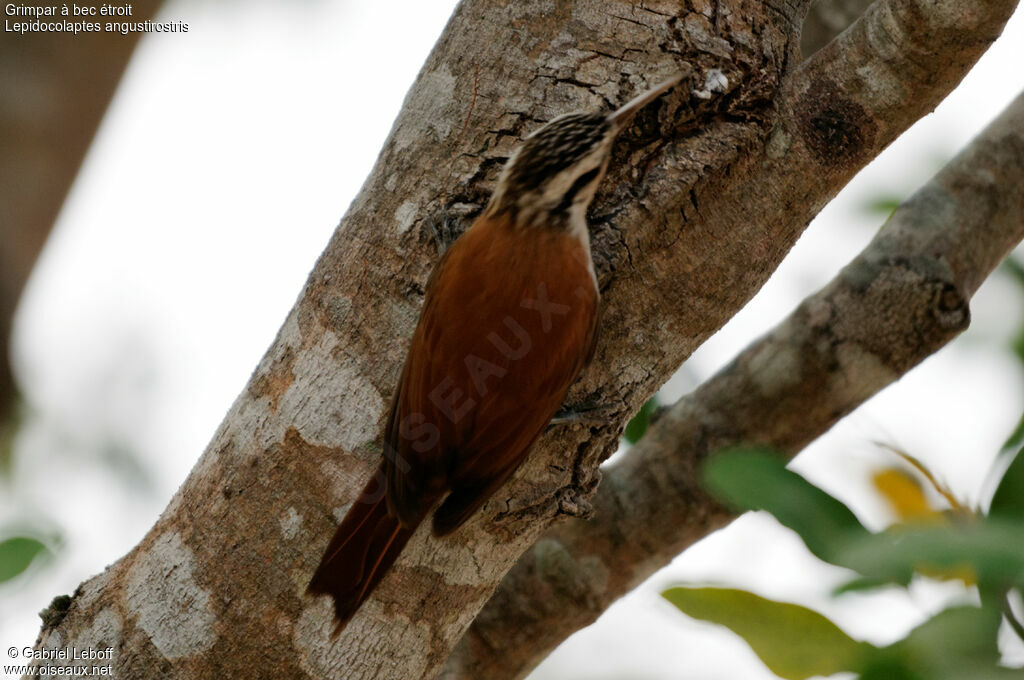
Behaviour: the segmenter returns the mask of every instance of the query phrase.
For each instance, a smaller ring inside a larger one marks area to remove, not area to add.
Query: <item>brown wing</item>
[[[585,246],[565,232],[517,232],[507,224],[478,221],[446,254],[432,280],[393,405],[385,438],[387,450],[395,454],[385,461],[388,479],[388,507],[407,526],[419,521],[446,491],[452,491],[434,517],[435,533],[448,533],[466,520],[516,469],[555,413],[589,355],[595,338],[597,295]]]

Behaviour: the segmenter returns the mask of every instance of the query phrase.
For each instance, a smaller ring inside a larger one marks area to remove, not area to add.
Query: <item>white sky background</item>
[[[17,368],[33,413],[18,442],[13,484],[0,493],[0,530],[15,524],[62,531],[66,542],[58,560],[0,588],[0,647],[31,645],[40,627],[36,612],[122,556],[142,537],[187,474],[279,327],[314,262],[370,169],[408,88],[454,7],[453,0],[216,3],[181,0],[168,3],[163,17],[189,23],[188,34],[149,35],[141,44],[25,294],[15,333]],[[808,556],[799,541],[762,517],[747,517],[692,549],[564,646],[535,673],[535,680],[746,679],[773,678],[745,646],[726,632],[693,623],[659,600],[658,590],[681,580],[726,583],[821,608],[855,635],[877,642],[890,641],[957,592],[943,587],[919,588],[911,599],[856,596],[835,603],[824,596],[843,576]],[[925,460],[962,498],[981,498],[987,465],[1020,416],[1023,392],[1019,367],[1003,349],[1024,318],[1024,300],[1013,285],[996,277],[974,299],[972,330],[848,418],[801,456],[797,468],[849,502],[876,527],[886,521],[885,510],[869,494],[866,479],[871,466],[887,461],[872,441],[893,442]],[[694,355],[666,392],[674,398],[707,376],[828,280],[869,241],[882,220],[862,207],[880,194],[906,195],[933,173],[1024,88],[1024,21],[1019,11],[1005,33],[952,96],[870,166],[816,220],[769,284],[732,322]]]

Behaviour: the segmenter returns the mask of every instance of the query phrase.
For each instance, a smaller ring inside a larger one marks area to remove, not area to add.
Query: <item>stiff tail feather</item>
[[[307,593],[332,595],[334,601],[336,625],[331,637],[336,637],[344,628],[362,603],[366,600],[397,558],[416,528],[402,527],[398,519],[389,515],[384,494],[380,492],[380,484],[383,477],[379,475],[369,483],[336,530],[307,589]],[[371,500],[376,493],[377,500]]]

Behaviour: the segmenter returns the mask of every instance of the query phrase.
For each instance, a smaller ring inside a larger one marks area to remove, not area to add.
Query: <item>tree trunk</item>
[[[12,321],[22,290],[70,188],[141,33],[84,33],[6,33],[0,41],[0,126],[4,136],[3,152],[0,156],[0,429],[8,418],[17,392],[9,358],[9,344]],[[133,21],[151,19],[159,8],[160,2],[135,3]],[[9,23],[26,22],[35,17],[7,17]]]
[[[511,566],[559,515],[584,514],[598,482],[597,464],[615,449],[621,426],[695,348],[755,294],[817,211],[861,168],[916,119],[934,108],[996,37],[1016,4],[1011,0],[980,0],[968,6],[934,0],[883,0],[840,38],[802,63],[798,31],[809,1],[699,0],[668,2],[465,0],[456,11],[412,89],[371,175],[319,260],[285,324],[193,471],[149,534],[132,552],[78,589],[64,620],[42,632],[41,647],[115,648],[114,669],[120,678],[201,677],[432,678]],[[336,523],[372,472],[380,454],[377,437],[434,261],[434,230],[462,230],[483,207],[503,160],[523,135],[559,113],[578,108],[606,109],[680,69],[688,78],[663,105],[644,112],[616,145],[611,170],[591,211],[594,253],[602,296],[602,337],[594,362],[569,395],[570,404],[602,407],[607,423],[554,428],[539,443],[527,464],[466,527],[441,541],[420,530],[388,576],[338,640],[332,641],[330,602],[304,596],[305,586]]]

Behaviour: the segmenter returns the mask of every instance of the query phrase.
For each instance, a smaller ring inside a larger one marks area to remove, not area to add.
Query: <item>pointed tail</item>
[[[332,638],[342,631],[359,607],[369,596],[399,555],[415,529],[402,526],[398,520],[388,514],[386,501],[380,485],[384,477],[378,474],[369,483],[336,530],[307,589],[310,594],[327,594],[333,596],[337,623]]]

